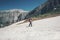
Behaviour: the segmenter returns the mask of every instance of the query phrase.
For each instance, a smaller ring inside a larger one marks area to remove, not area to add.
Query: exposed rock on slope
[[[29,13],[26,17],[27,18],[35,16],[42,15],[46,13],[48,13],[52,11],[60,11],[60,0],[48,0],[48,1],[41,5],[37,7],[33,10],[30,12]]]

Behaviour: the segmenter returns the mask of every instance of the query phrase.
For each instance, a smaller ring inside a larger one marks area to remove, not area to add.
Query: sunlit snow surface
[[[18,24],[21,22],[16,23],[13,24],[9,26],[4,28],[0,28],[0,40],[60,40],[60,16],[58,16],[56,17],[48,18],[40,20],[34,21],[33,22],[33,26],[32,27],[28,27],[28,25],[29,23]],[[20,21],[22,22],[24,21]]]

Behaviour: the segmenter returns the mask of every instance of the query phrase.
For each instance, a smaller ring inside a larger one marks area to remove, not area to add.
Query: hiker
[[[29,18],[29,27],[32,27],[32,18]]]

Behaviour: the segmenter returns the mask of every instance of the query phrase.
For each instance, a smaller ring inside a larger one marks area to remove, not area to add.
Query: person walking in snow
[[[29,18],[29,27],[32,27],[32,18]]]

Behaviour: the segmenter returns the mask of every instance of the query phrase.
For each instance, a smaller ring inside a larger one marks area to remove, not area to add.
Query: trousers
[[[30,22],[29,25],[29,27],[32,27],[32,22]]]

